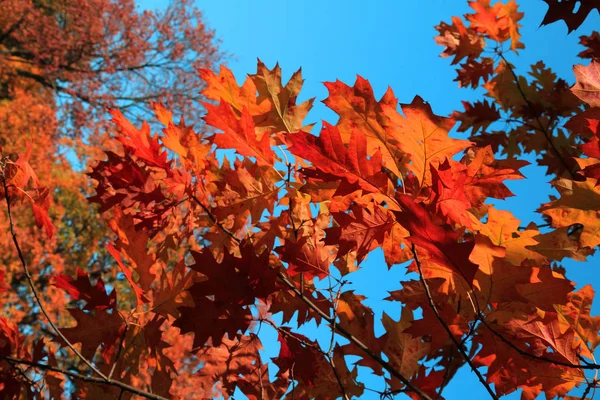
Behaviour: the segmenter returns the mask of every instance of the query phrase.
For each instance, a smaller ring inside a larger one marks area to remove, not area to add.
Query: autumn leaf
[[[310,110],[314,101],[314,97],[300,104],[296,104],[296,100],[302,88],[303,82],[301,70],[295,72],[285,86],[282,86],[281,69],[277,63],[271,71],[258,59],[257,73],[248,77],[254,82],[258,92],[257,103],[261,104],[266,103],[271,104],[270,112],[255,116],[255,121],[258,129],[266,129],[270,132],[276,133],[281,132],[290,133],[302,130],[310,131],[311,126],[303,127],[303,121]]]
[[[395,109],[397,101],[391,89],[387,91],[380,101],[376,100],[369,82],[358,75],[354,86],[350,87],[339,81],[333,82],[326,82],[325,85],[329,91],[329,97],[322,102],[337,113],[340,117],[337,125],[344,143],[349,143],[351,136],[354,131],[362,132],[366,136],[367,148],[366,154],[373,155],[376,150],[380,151],[385,167],[393,172],[396,176],[400,176],[399,164],[403,156],[400,146],[400,137],[393,131],[386,129],[389,124],[389,117],[384,116],[383,109],[384,105]]]
[[[410,163],[406,166],[416,177],[420,185],[428,184],[431,180],[429,168],[431,164],[436,165],[472,145],[469,141],[449,138],[448,133],[455,123],[453,119],[436,116],[432,111],[430,106],[417,95],[410,104],[401,104],[403,116],[396,111],[395,106],[382,105],[383,113],[390,119],[390,123],[394,125],[394,130],[398,139],[398,149],[410,156]]]
[[[572,31],[577,29],[585,20],[591,11],[595,9],[598,10],[598,5],[590,1],[586,1],[578,2],[570,0],[565,1],[555,0],[544,0],[548,5],[548,9],[541,24],[542,25],[547,25],[558,21],[563,20],[567,26],[569,34]]]
[[[73,279],[66,275],[62,274],[58,275],[53,278],[53,285],[64,290],[75,300],[86,300],[86,305],[84,310],[91,310],[96,309],[101,310],[110,309],[115,310],[116,302],[116,291],[113,290],[110,294],[107,293],[104,283],[100,277],[93,286],[88,275],[88,274],[78,268],[77,271],[77,278]]]
[[[250,77],[246,78],[242,86],[238,85],[232,72],[223,63],[220,67],[219,75],[208,69],[199,69],[200,76],[207,85],[202,94],[211,100],[218,102],[223,101],[231,106],[239,117],[245,107],[252,116],[261,114],[270,111],[270,105],[266,101],[257,102],[256,92],[257,90],[256,86]]]
[[[560,192],[560,198],[552,201],[541,206],[538,211],[551,218],[552,227],[556,228],[569,227],[578,224],[584,225],[579,239],[579,246],[593,248],[600,243],[600,229],[598,228],[600,223],[596,211],[600,202],[600,191],[591,178],[581,182],[562,179],[555,182],[554,187]]]
[[[378,150],[373,154],[367,154],[367,138],[358,131],[354,131],[347,146],[343,143],[341,135],[337,127],[324,122],[319,138],[302,131],[287,137],[293,143],[289,149],[291,153],[311,162],[314,166],[303,169],[303,175],[325,181],[332,180],[328,176],[344,179],[353,186],[366,192],[385,193],[388,181],[387,175],[382,172],[382,161],[381,154]],[[342,192],[342,188],[349,185],[338,186],[336,193]],[[354,190],[345,189],[345,194]]]
[[[591,106],[596,107],[600,106],[600,63],[593,61],[587,66],[577,65],[572,68],[575,75],[576,81],[575,85],[571,89],[572,91],[577,97]]]
[[[242,108],[241,113],[239,118],[234,114],[232,109],[227,103],[221,102],[218,107],[208,103],[204,103],[208,113],[204,118],[206,123],[224,132],[223,133],[213,135],[210,140],[220,148],[225,149],[235,149],[240,155],[254,157],[260,165],[273,165],[274,161],[274,154],[271,148],[269,135],[263,135],[260,140],[255,130],[255,126],[251,116],[246,108]]]
[[[91,314],[78,309],[68,309],[70,315],[76,320],[77,324],[75,327],[65,328],[61,330],[65,337],[72,343],[81,343],[81,353],[87,359],[92,359],[98,348],[102,346],[101,354],[106,363],[111,362],[113,356],[115,355],[117,343],[125,326],[125,322],[121,316],[116,310],[96,309]],[[56,339],[59,343],[61,339]]]
[[[426,250],[433,261],[449,269],[463,278],[468,285],[472,285],[472,283],[478,267],[469,260],[469,256],[474,246],[474,242],[458,242],[458,234],[452,230],[447,226],[439,225],[435,225],[429,214],[422,204],[415,203],[409,195],[398,195],[397,199],[404,211],[396,213],[396,218],[399,223],[410,232],[411,236],[407,240]]]

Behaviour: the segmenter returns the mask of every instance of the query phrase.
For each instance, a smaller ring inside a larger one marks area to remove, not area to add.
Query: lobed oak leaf
[[[422,283],[418,280],[402,281],[402,289],[391,291],[388,293],[391,295],[384,299],[390,301],[400,301],[407,307],[412,310],[419,308],[426,308],[428,305],[428,299]],[[440,295],[440,289],[446,281],[442,278],[432,278],[426,280],[433,298],[435,302],[443,299],[445,295]]]
[[[511,49],[515,51],[520,48],[524,48],[523,44],[519,42],[520,35],[518,30],[521,25],[517,22],[522,19],[524,14],[519,12],[516,2],[512,0],[505,4],[497,2],[492,6],[490,6],[490,0],[478,0],[469,2],[470,7],[476,12],[473,14],[466,14],[465,17],[471,23],[470,28],[486,35],[491,39],[498,42],[502,42],[511,39]]]
[[[451,341],[445,328],[439,321],[430,306],[425,306],[423,310],[422,318],[417,320],[413,320],[409,326],[405,328],[404,332],[409,335],[422,341],[431,349],[428,353],[431,357],[439,349],[445,348]],[[462,336],[469,331],[469,326],[466,319],[457,312],[454,305],[447,302],[442,302],[436,306],[440,316],[450,330],[455,339],[460,341]]]
[[[463,278],[468,285],[472,286],[478,267],[468,259],[475,245],[474,241],[458,242],[459,235],[447,225],[436,225],[423,205],[415,203],[411,196],[399,194],[396,198],[403,210],[402,212],[395,212],[397,221],[412,234],[407,240],[427,251],[432,261],[450,270]]]
[[[427,375],[426,370],[426,366],[421,365],[417,374],[411,381],[411,383],[433,398],[439,395],[438,390],[443,384],[447,376],[447,372],[443,370],[437,370],[431,369]],[[421,397],[417,394],[411,391],[406,394],[413,400],[420,400]]]
[[[288,267],[285,271],[292,277],[302,274],[308,279],[316,277],[323,279],[329,275],[329,271],[330,265],[336,257],[337,252],[335,246],[330,244],[323,240],[327,231],[325,229],[330,223],[330,216],[326,214],[319,214],[312,222],[311,228],[306,234],[299,237],[290,238],[286,240],[283,246],[275,248],[275,251],[281,255],[281,261],[288,263]]]
[[[109,309],[116,310],[116,292],[114,289],[109,295],[101,278],[98,278],[95,285],[92,285],[89,275],[79,268],[77,270],[77,278],[73,279],[63,273],[52,278],[53,285],[66,291],[74,300],[86,300],[86,305],[84,310],[91,310],[95,309],[102,310]]]
[[[595,1],[591,0],[576,1],[574,0],[544,0],[548,5],[548,9],[540,26],[550,24],[558,21],[563,20],[567,26],[569,33],[577,29],[585,20],[591,11],[595,9],[600,12],[600,6]]]
[[[583,46],[587,48],[579,53],[578,57],[582,58],[595,59],[600,59],[600,35],[597,31],[593,31],[590,35],[581,35],[579,43]]]
[[[396,322],[383,311],[382,322],[386,333],[382,337],[383,346],[382,351],[389,360],[390,364],[405,377],[410,378],[419,370],[419,361],[429,353],[430,348],[430,344],[423,341],[421,337],[407,332],[407,330],[412,324],[413,316],[412,312],[407,307],[402,308],[400,320]],[[392,379],[392,386],[397,386],[398,384],[394,383],[395,379]]]
[[[514,70],[514,65],[501,61],[495,69],[493,78],[483,84],[483,88],[487,91],[486,96],[494,99],[495,103],[505,111],[510,110],[515,117],[521,117],[533,112],[523,101],[521,91],[521,89],[531,103],[534,103],[534,99],[539,99],[538,88],[529,83],[524,76],[519,76],[517,82],[511,70]]]
[[[195,303],[195,307],[183,306],[178,307],[181,316],[175,321],[174,326],[179,327],[182,333],[195,332],[193,347],[203,346],[210,337],[214,346],[220,345],[225,334],[232,338],[240,330],[245,330],[249,325],[252,317],[248,306],[254,304],[257,298],[263,300],[273,293],[277,291],[276,282],[278,271],[269,265],[269,253],[265,252],[256,257],[253,246],[241,244],[241,259],[225,252],[222,262],[218,264],[211,251],[192,252],[195,262],[190,268],[202,274],[204,279],[196,282],[188,289]],[[200,318],[198,314],[198,310],[203,310]]]
[[[381,244],[384,254],[384,258],[389,269],[394,265],[403,263],[411,259],[412,255],[406,243],[405,238],[409,236],[409,232],[400,225],[401,224],[395,223],[391,229],[385,232],[383,243]]]
[[[596,107],[600,106],[600,62],[592,61],[588,66],[576,65],[572,68],[575,75],[576,81],[575,85],[570,90],[581,100],[587,103],[592,107]]]
[[[285,398],[306,398],[322,400],[332,400],[343,395],[338,381],[344,382],[344,390],[348,396],[354,397],[362,395],[364,388],[363,384],[356,382],[357,369],[349,370],[346,363],[343,350],[337,345],[333,350],[333,362],[337,371],[334,372],[324,353],[317,343],[302,335],[292,332],[287,328],[279,328],[279,340],[281,344],[280,356],[273,360],[282,372],[293,371],[293,376],[299,383],[293,387],[291,392],[287,394]]]
[[[579,246],[582,248],[588,247],[593,248],[600,243],[600,220],[597,214],[596,210],[600,208],[600,190],[591,179],[581,182],[564,179],[560,179],[553,184],[560,194],[560,198],[552,201],[541,206],[538,211],[551,219],[551,223],[554,228],[568,227],[578,224],[583,226],[579,240]]]
[[[150,301],[145,297],[145,292],[138,284],[133,278],[131,270],[124,265],[121,258],[121,254],[110,242],[106,247],[107,251],[114,257],[126,279],[131,286],[134,292],[137,301],[137,305],[141,305]]]
[[[167,171],[170,171],[170,162],[167,161],[167,153],[162,150],[157,136],[151,136],[149,124],[143,122],[141,129],[137,129],[119,110],[109,110],[113,117],[113,121],[117,126],[120,132],[115,138],[130,152],[150,166],[161,168]]]
[[[217,102],[222,100],[231,106],[238,116],[241,115],[243,108],[246,107],[250,115],[254,116],[269,112],[271,105],[265,101],[258,102],[256,94],[257,90],[256,86],[250,77],[246,78],[244,84],[240,87],[237,83],[233,73],[225,65],[221,65],[220,70],[218,75],[209,69],[199,69],[200,77],[206,82],[207,86],[201,93],[209,99]]]
[[[595,293],[591,285],[588,284],[577,291],[569,293],[567,303],[563,305],[558,304],[554,306],[560,319],[569,324],[575,333],[575,343],[583,356],[593,359],[593,352],[600,342],[600,337],[598,333],[600,330],[600,317],[593,316],[590,314],[592,302]]]
[[[170,272],[163,270],[160,275],[159,284],[152,289],[152,297],[153,311],[167,319],[169,315],[175,318],[179,318],[179,312],[177,308],[183,306],[191,306],[191,302],[186,291],[191,284],[194,273],[186,268],[184,262],[178,262]]]
[[[265,300],[271,293],[276,292],[276,279],[278,271],[270,266],[269,255],[266,251],[257,256],[254,251],[254,247],[249,244],[242,243],[240,247],[241,257],[235,257],[227,252],[219,264],[210,251],[196,252],[191,253],[195,262],[189,267],[205,276],[208,279],[194,283],[196,295],[214,296],[214,301],[221,302],[231,301],[237,304],[247,305],[253,304],[256,298]]]
[[[72,344],[81,343],[81,353],[87,360],[92,360],[97,349],[102,346],[101,354],[106,363],[110,363],[116,352],[118,342],[127,324],[116,310],[109,312],[105,309],[95,309],[91,314],[78,309],[69,309],[68,311],[78,324],[74,327],[60,329],[65,336]],[[55,340],[62,344],[59,338]]]
[[[281,69],[277,63],[271,71],[258,59],[257,66],[257,73],[249,76],[256,86],[258,93],[257,101],[260,105],[264,102],[271,105],[270,110],[263,114],[254,116],[254,120],[258,129],[267,129],[268,132],[280,132],[291,133],[302,129],[309,130],[312,126],[303,127],[303,121],[310,110],[314,101],[314,97],[300,104],[296,104],[297,97],[300,92],[304,81],[302,78],[301,69],[295,72],[285,86],[282,85],[281,76]]]
[[[329,96],[322,102],[339,115],[338,128],[344,143],[349,143],[354,131],[359,131],[365,135],[367,142],[367,154],[374,154],[376,150],[380,151],[385,167],[397,176],[400,176],[399,165],[404,155],[399,149],[400,138],[395,131],[389,129],[389,118],[383,112],[383,105],[395,110],[397,101],[391,89],[388,89],[380,101],[376,101],[370,82],[358,75],[355,84],[351,87],[339,81],[333,82],[326,82],[325,85],[329,92]]]
[[[468,62],[473,61],[480,56],[483,51],[485,46],[485,42],[483,38],[472,30],[466,28],[463,22],[459,17],[452,16],[452,25],[442,22],[434,28],[440,33],[435,38],[436,43],[446,47],[441,55],[442,57],[455,56],[451,64],[456,64],[466,57]]]
[[[31,142],[27,142],[26,148],[25,152],[19,154],[18,158],[14,164],[17,168],[14,175],[10,177],[9,181],[19,187],[24,188],[29,182],[31,178],[35,186],[40,186],[40,182],[35,172],[31,166],[29,162],[33,149]]]
[[[428,184],[431,179],[429,165],[440,163],[445,159],[452,157],[473,144],[471,142],[450,138],[447,134],[456,122],[451,118],[446,118],[435,115],[432,111],[431,107],[417,95],[410,104],[401,104],[403,116],[396,112],[395,107],[382,105],[383,112],[394,126],[395,131],[399,141],[397,146],[401,152],[410,155],[410,163],[406,166],[416,177],[421,186]]]
[[[146,231],[136,229],[133,218],[129,215],[119,214],[115,223],[118,227],[120,238],[116,243],[116,247],[122,255],[126,256],[126,259],[130,262],[133,269],[138,274],[138,283],[143,291],[148,291],[155,280],[155,274],[156,254],[148,254],[148,245],[150,241],[150,237]],[[116,260],[120,262],[120,257],[113,251]]]
[[[488,367],[486,382],[494,384],[497,395],[504,395],[522,388],[524,399],[534,400],[540,393],[545,392],[550,399],[558,396],[562,396],[585,379],[582,370],[557,365],[544,361],[533,359],[520,353],[488,331],[486,335],[475,335],[474,341],[481,347],[473,359],[474,364],[478,366],[482,365]],[[498,331],[499,325],[493,323],[492,328]],[[520,348],[525,347],[521,342],[517,342]],[[526,347],[523,352],[528,353]],[[545,354],[546,358],[551,354]]]
[[[465,193],[465,182],[467,178],[467,174],[454,174],[449,161],[446,159],[437,169],[431,165],[432,183],[431,206],[438,214],[444,217],[446,223],[453,225],[463,226],[468,229],[472,230],[479,225],[479,220],[472,214],[469,211],[472,205]]]
[[[367,298],[361,295],[355,294],[354,291],[347,291],[340,294],[337,303],[336,312],[338,316],[340,325],[345,329],[352,333],[354,337],[358,339],[372,351],[378,355],[382,348],[382,342],[375,335],[375,329],[374,314],[371,308],[362,303]],[[364,352],[352,342],[342,347],[345,353],[359,356],[361,358],[358,364],[369,367],[381,376],[383,372],[380,365],[364,355]]]
[[[254,157],[259,165],[265,165],[272,166],[274,162],[274,154],[271,148],[271,140],[269,135],[264,135],[259,140],[252,117],[249,113],[247,108],[243,107],[239,118],[235,115],[231,106],[222,101],[218,107],[208,103],[203,103],[208,112],[204,119],[207,124],[221,130],[223,134],[216,134],[208,139],[220,149],[235,149],[240,155]]]
[[[578,239],[569,234],[571,230],[570,227],[561,227],[546,233],[543,233],[533,237],[537,244],[528,248],[537,252],[544,256],[547,260],[560,262],[565,257],[580,261],[586,261],[587,256],[593,254],[594,250],[588,247],[580,247]]]
[[[346,147],[343,141],[339,129],[323,121],[323,126],[319,138],[306,132],[299,132],[288,137],[292,144],[288,150],[295,155],[311,162],[313,166],[302,170],[303,174],[308,177],[325,181],[331,181],[333,175],[333,180],[341,178],[347,181],[354,189],[347,189],[343,191],[344,195],[359,188],[366,192],[386,192],[389,177],[382,170],[382,158],[380,150],[371,155],[367,154],[368,145],[366,136],[361,132],[354,130],[351,135],[349,143]],[[343,187],[348,185],[339,185],[334,195],[341,194]]]
[[[490,124],[500,119],[500,114],[495,104],[486,100],[478,101],[472,104],[466,101],[461,102],[466,110],[453,113],[453,117],[461,123],[457,130],[459,132],[464,132],[471,129],[472,135],[476,135],[480,130],[485,131]]]
[[[180,329],[181,334],[194,333],[193,347],[192,352],[196,351],[207,345],[208,340],[211,339],[210,346],[218,346],[224,341],[226,334],[231,339],[240,331],[244,332],[249,327],[252,320],[252,316],[249,309],[236,304],[215,302],[207,298],[202,292],[196,295],[194,285],[189,290],[194,302],[195,306],[178,306],[179,316],[172,325]]]
[[[476,88],[479,86],[479,82],[481,79],[484,83],[488,81],[494,70],[494,64],[493,59],[484,56],[481,61],[473,60],[469,60],[461,65],[461,68],[457,70],[457,77],[454,81],[458,81],[460,87],[469,87]]]
[[[245,382],[244,388],[250,389],[248,380],[244,380],[260,370],[262,365],[259,352],[263,347],[257,335],[252,334],[248,336],[239,336],[233,339],[224,339],[222,344],[201,348],[195,356],[203,361],[203,367],[198,371],[199,381],[198,394],[204,398],[213,398],[223,396],[227,399],[231,397],[240,382]],[[268,375],[263,385],[268,386]]]
[[[530,164],[526,161],[512,159],[496,160],[491,145],[486,147],[467,152],[461,161],[467,165],[465,183],[464,188],[465,194],[472,206],[478,208],[483,207],[486,198],[505,199],[514,195],[503,182],[506,180],[516,180],[525,178],[519,170],[520,169]]]
[[[349,251],[357,250],[356,261],[360,264],[371,250],[376,247],[384,244],[385,234],[392,229],[396,222],[392,214],[385,208],[378,205],[373,205],[369,208],[357,206],[350,208],[352,213],[338,212],[332,214],[338,226],[325,229],[326,235],[324,243],[328,245],[339,245],[337,256],[340,257],[346,255]]]
[[[482,225],[480,232],[488,237],[495,246],[500,246],[506,249],[504,260],[509,263],[516,266],[521,265],[524,260],[529,259],[540,265],[546,264],[546,260],[543,256],[531,249],[539,243],[533,238],[539,235],[539,231],[534,227],[529,228],[522,231],[519,230],[520,222],[509,211],[499,210],[491,207],[488,211],[488,218],[486,224]]]
[[[35,198],[29,197],[37,227],[40,228],[44,228],[46,233],[50,239],[52,238],[55,228],[53,223],[49,216],[48,212],[50,205],[50,190],[44,187],[38,189]]]
[[[220,222],[231,218],[235,221],[232,228],[235,232],[247,224],[247,217],[249,213],[253,223],[259,222],[266,212],[272,215],[279,191],[276,183],[281,179],[278,171],[272,168],[259,165],[248,159],[242,160],[235,160],[233,170],[227,164],[222,167],[223,182],[218,182],[219,194],[215,199],[216,207],[211,208],[211,212]]]
[[[575,284],[564,277],[565,276],[553,271],[547,264],[540,267],[533,266],[530,270],[531,274],[528,282],[515,284],[515,289],[521,296],[541,310],[549,311],[554,311],[554,305],[566,303],[568,294],[572,292]]]
[[[549,358],[573,364],[579,364],[578,353],[578,347],[574,342],[574,330],[568,325],[562,325],[554,312],[547,312],[543,315],[530,315],[526,319],[512,318],[503,325],[512,335],[511,336],[521,341],[528,341],[530,350],[533,354],[544,354],[548,348],[552,348],[552,353],[548,354]]]
[[[269,311],[274,315],[281,312],[282,324],[290,323],[294,318],[299,327],[313,320],[315,321],[316,325],[321,325],[322,317],[314,312],[306,303],[291,290],[281,290],[271,295]],[[303,274],[289,279],[296,284],[297,289],[302,289],[306,297],[322,311],[326,314],[330,313],[333,308],[331,301],[319,291],[315,289],[311,281],[305,279],[301,285],[298,281],[303,278]]]

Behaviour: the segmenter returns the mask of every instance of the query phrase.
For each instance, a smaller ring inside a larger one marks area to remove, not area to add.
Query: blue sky
[[[246,74],[256,72],[256,59],[260,58],[270,69],[278,61],[286,79],[301,66],[305,83],[301,100],[314,96],[317,100],[307,122],[335,121],[337,116],[320,103],[328,94],[321,82],[339,79],[352,86],[357,73],[370,81],[378,98],[390,85],[401,103],[409,103],[418,94],[431,104],[435,114],[444,115],[461,108],[461,100],[480,98],[482,93],[459,88],[450,61],[439,56],[442,49],[432,40],[436,34],[434,27],[442,21],[450,21],[451,16],[463,14],[470,11],[466,0],[392,1],[325,0],[279,1],[218,0],[214,1],[198,1],[196,5],[204,12],[206,21],[221,41],[221,49],[232,55],[227,63],[241,83]],[[526,48],[509,60],[517,66],[517,72],[523,74],[532,63],[542,60],[561,77],[573,84],[572,66],[580,61],[575,56],[579,52],[578,35],[589,33],[599,25],[600,19],[595,12],[578,31],[568,36],[566,26],[561,22],[538,28],[548,6],[541,0],[519,0],[520,8],[525,14],[521,31]],[[525,224],[532,220],[541,221],[532,211],[548,200],[550,189],[543,171],[533,166],[522,170],[529,179],[508,184],[517,197],[497,204],[497,208],[510,209]],[[380,312],[384,309],[380,300],[404,278],[404,268],[396,266],[389,274],[380,254],[373,254],[362,264],[363,271],[351,276],[355,289],[369,298],[368,304]],[[464,398],[466,392],[469,398],[487,398],[485,391],[472,373],[464,368],[443,393],[449,399]],[[588,282],[600,287],[600,279],[590,273],[600,258],[594,257],[587,263],[567,262],[567,276],[581,287]],[[163,7],[163,2],[156,0],[143,0],[138,3],[145,8]],[[385,310],[396,319],[399,315],[399,303],[385,305]],[[264,342],[275,339],[267,333]],[[600,313],[600,306],[595,304],[594,310]],[[379,397],[365,394],[366,399]]]

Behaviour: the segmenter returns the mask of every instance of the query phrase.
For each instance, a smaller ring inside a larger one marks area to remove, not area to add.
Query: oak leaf
[[[600,106],[600,62],[593,61],[587,66],[577,65],[572,68],[575,75],[576,81],[575,85],[571,89],[574,94],[581,100],[587,103],[592,107],[596,107]]]
[[[451,157],[472,145],[469,141],[450,138],[448,134],[456,122],[452,119],[438,116],[433,113],[431,107],[420,97],[416,95],[411,104],[400,104],[404,117],[395,110],[395,106],[382,105],[383,112],[390,120],[390,124],[393,124],[396,136],[399,140],[397,146],[400,151],[410,156],[410,163],[406,166],[416,177],[420,185],[424,185],[430,182],[431,178],[429,167],[431,163],[435,165]]]
[[[380,151],[385,167],[396,175],[400,176],[399,165],[404,155],[399,147],[400,143],[400,138],[396,132],[387,128],[389,124],[389,117],[384,115],[382,107],[386,106],[395,109],[397,101],[391,89],[388,89],[380,101],[376,101],[370,82],[358,75],[355,84],[351,87],[339,81],[333,82],[326,82],[325,85],[329,91],[329,97],[322,102],[337,113],[340,117],[337,126],[342,136],[343,143],[349,143],[354,130],[364,134],[367,142],[367,154],[373,155],[376,150]]]

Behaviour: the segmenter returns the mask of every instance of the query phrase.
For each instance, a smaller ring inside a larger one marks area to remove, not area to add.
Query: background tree
[[[382,398],[403,394],[416,398],[439,398],[459,368],[470,367],[492,399],[521,389],[523,398],[563,397],[579,386],[587,398],[597,386],[595,353],[600,325],[589,309],[594,295],[591,285],[576,290],[560,264],[564,258],[584,260],[598,246],[598,114],[598,62],[575,67],[577,83],[571,89],[540,63],[533,66],[530,78],[520,77],[506,57],[523,48],[519,33],[520,13],[515,3],[470,2],[473,12],[438,26],[438,41],[459,66],[458,79],[463,86],[484,86],[489,100],[465,104],[465,111],[446,118],[436,115],[421,97],[399,107],[391,88],[377,101],[368,81],[359,76],[352,87],[340,81],[325,83],[330,95],[323,102],[340,117],[334,126],[324,121],[318,135],[304,120],[314,101],[296,102],[303,82],[299,71],[283,85],[279,66],[269,69],[259,61],[257,70],[240,87],[229,70],[201,70],[207,100],[204,121],[216,134],[198,134],[183,122],[176,123],[168,109],[157,103],[153,112],[164,127],[160,135],[152,135],[147,124],[137,128],[118,111],[113,111],[118,148],[110,147],[90,173],[96,189],[90,201],[97,204],[114,235],[107,249],[123,274],[118,289],[109,288],[83,271],[52,277],[53,290],[64,291],[74,300],[68,311],[74,320],[66,329],[49,324],[54,343],[30,342],[37,334],[20,335],[12,321],[0,319],[0,380],[6,393],[25,396],[28,391],[60,398],[63,388],[79,397],[231,397],[236,388],[250,398],[353,398],[371,393]],[[490,199],[502,200],[512,195],[504,181],[522,178],[522,153],[539,152],[539,165],[546,166],[560,195],[539,208],[548,226],[522,225],[513,215],[490,204]],[[399,302],[400,319],[383,314],[384,335],[376,335],[374,315],[362,296],[346,286],[369,252],[381,247],[390,269],[407,263],[408,276],[386,300]],[[37,225],[52,229],[46,213],[48,191],[33,177],[27,151],[15,159],[2,157],[2,184],[14,246],[32,292],[38,293],[11,222],[18,199],[29,200]],[[261,358],[259,332],[270,329],[279,337],[279,354],[270,362]],[[298,327],[314,320],[330,333],[324,342],[298,333]],[[369,387],[360,380],[357,365],[368,369],[386,383],[384,389]],[[471,141],[452,138],[449,133],[458,119],[460,130],[472,133]],[[582,55],[594,57],[596,33],[581,39],[588,48]],[[497,122],[513,124],[514,129],[496,130]],[[66,353],[80,361],[75,365],[65,364]],[[565,16],[568,27],[574,27],[573,17]]]
[[[0,3],[0,146],[8,152],[23,152],[41,182],[53,192],[38,203],[49,210],[56,227],[44,233],[35,229],[34,213],[21,210],[13,216],[15,232],[20,239],[24,257],[36,279],[48,312],[60,321],[69,314],[64,311],[68,298],[49,283],[49,276],[62,273],[75,274],[79,267],[98,278],[104,271],[104,280],[118,286],[115,271],[109,268],[106,249],[107,227],[98,215],[98,208],[85,200],[91,193],[89,181],[85,175],[88,159],[100,156],[101,148],[109,146],[107,110],[115,106],[134,118],[143,117],[152,101],[160,101],[180,110],[191,123],[199,123],[200,93],[204,85],[197,73],[197,68],[212,68],[221,58],[213,32],[205,24],[201,13],[186,0],[175,0],[162,12],[140,11],[133,1],[110,0],[90,1],[52,1],[7,0]],[[4,293],[2,315],[18,325],[21,332],[47,330],[49,326],[38,323],[43,317],[28,293],[21,262],[15,253],[9,230],[9,222],[5,210],[0,216],[0,249],[6,282],[13,289]]]

